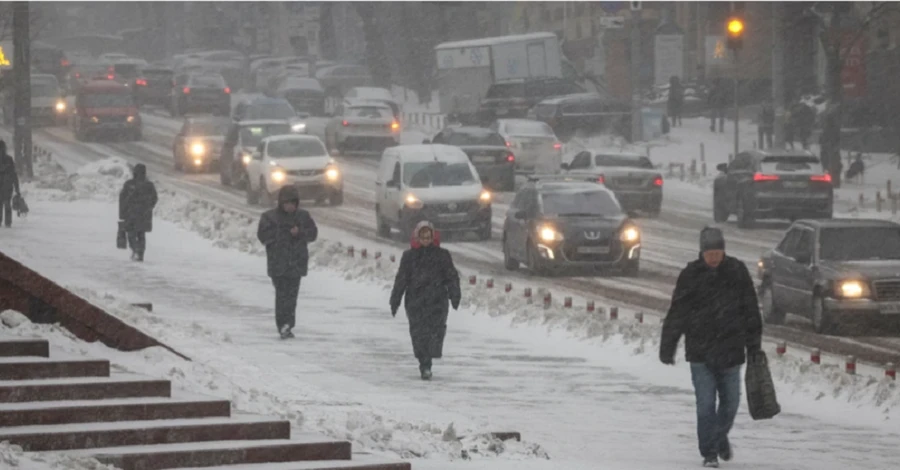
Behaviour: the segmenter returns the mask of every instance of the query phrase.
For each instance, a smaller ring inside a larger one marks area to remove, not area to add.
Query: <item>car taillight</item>
[[[115,75],[113,74],[108,74],[106,78],[109,80],[113,80],[115,79]]]
[[[831,183],[832,181],[831,175],[826,173],[827,174],[819,175],[814,175],[810,176],[810,180],[813,181]]]
[[[560,150],[562,148],[562,144],[560,142],[556,142],[555,144],[554,142],[553,148],[556,150]]]
[[[760,173],[755,173],[753,177],[753,181],[755,182],[770,181],[775,181],[779,180],[779,176],[775,175],[768,175]]]
[[[65,60],[64,58],[60,60],[60,63],[61,67],[67,67],[71,64],[70,63],[66,58]]]
[[[661,176],[657,176],[653,181],[653,184],[658,187],[662,187],[663,185],[663,179]]]
[[[136,85],[141,86],[147,86],[147,81],[144,79],[137,79],[136,81]]]
[[[392,131],[396,131],[400,129],[400,125],[398,121],[397,122],[396,120],[391,123],[391,129]]]
[[[505,142],[506,147],[512,147],[512,143],[508,141]]]
[[[182,90],[183,94],[189,94],[190,92],[190,88],[188,87],[184,87]]]
[[[605,184],[605,175],[599,175],[597,178],[597,182],[603,184]]]
[[[230,87],[225,87],[224,89],[224,93],[226,94],[230,94],[231,92],[231,91]]]
[[[515,157],[514,154],[510,153],[509,153],[506,158],[507,162],[513,162],[515,161]]]
[[[342,124],[345,127],[349,126],[349,125],[348,121],[344,120],[343,119]]]
[[[74,78],[81,78],[81,74],[78,72],[76,72],[74,76],[76,77]]]

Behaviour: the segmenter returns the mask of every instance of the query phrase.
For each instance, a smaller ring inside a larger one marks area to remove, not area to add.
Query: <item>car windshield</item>
[[[223,135],[227,132],[230,122],[226,120],[227,121],[196,121],[189,124],[188,132],[190,135],[201,136],[212,136]]]
[[[471,170],[468,163],[454,163],[448,164],[444,162],[426,161],[428,162],[412,162],[404,164],[403,173],[404,183],[412,188],[424,188],[438,186],[459,186],[478,182]]]
[[[447,144],[455,146],[505,146],[505,141],[498,133],[488,133],[452,133],[447,139]]]
[[[192,76],[189,82],[190,86],[205,88],[226,88],[226,83],[223,77],[215,75],[205,75],[203,76]]]
[[[761,170],[764,172],[818,172],[823,173],[824,169],[819,159],[812,156],[769,156],[763,158],[761,162]]]
[[[127,79],[136,78],[139,74],[139,70],[137,65],[133,64],[115,64],[114,67],[115,74]]]
[[[347,116],[375,119],[384,118],[391,116],[391,111],[387,108],[376,106],[356,106],[348,108]]]
[[[618,203],[612,195],[605,191],[566,190],[566,191],[541,192],[541,200],[544,214],[554,216],[613,216],[622,214],[622,210]]]
[[[31,84],[31,97],[59,97],[59,91],[57,86],[49,82],[39,82]]]
[[[524,83],[508,83],[506,84],[496,84],[491,86],[488,91],[486,97],[488,99],[502,99],[520,97],[525,96],[525,88]]]
[[[133,107],[133,102],[131,94],[122,94],[112,93],[110,94],[89,94],[83,95],[82,102],[84,107],[89,108],[114,108]]]
[[[248,120],[259,119],[290,119],[296,117],[296,113],[295,111],[288,102],[280,102],[276,103],[258,104],[249,106],[247,116],[244,118]]]
[[[824,260],[839,261],[887,260],[900,260],[900,227],[842,227],[823,229],[820,233],[820,258]]]
[[[544,136],[554,136],[554,133],[551,127],[545,123],[536,121],[530,122],[524,121],[526,122],[517,122],[509,123],[505,126],[508,133],[512,135]]]
[[[599,154],[595,156],[595,165],[601,167],[625,167],[647,169],[654,169],[653,165],[649,158],[640,156],[630,156],[610,154]]]
[[[292,139],[278,140],[270,142],[267,147],[268,156],[274,158],[289,158],[298,157],[296,158],[327,156],[328,154],[324,147],[318,140],[305,138],[301,139]]]
[[[256,147],[262,139],[269,136],[290,134],[292,131],[290,125],[286,124],[272,124],[274,125],[260,126],[249,126],[240,130],[242,144],[246,147]]]

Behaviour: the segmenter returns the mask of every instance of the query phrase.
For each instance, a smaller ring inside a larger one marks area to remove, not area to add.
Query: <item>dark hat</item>
[[[298,205],[299,201],[299,193],[297,189],[293,186],[285,186],[280,189],[278,196],[278,201],[279,205],[286,203],[292,202]]]
[[[719,228],[711,227],[705,227],[700,234],[700,251],[703,252],[710,250],[725,250],[725,241],[723,232]]]

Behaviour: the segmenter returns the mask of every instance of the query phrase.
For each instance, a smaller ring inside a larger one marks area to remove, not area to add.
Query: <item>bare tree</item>
[[[381,28],[378,21],[376,12],[377,8],[381,8],[379,4],[368,2],[355,2],[354,6],[363,24],[363,29],[366,45],[366,61],[375,82],[378,86],[384,87],[390,89],[392,84],[392,78],[390,62],[385,46]]]

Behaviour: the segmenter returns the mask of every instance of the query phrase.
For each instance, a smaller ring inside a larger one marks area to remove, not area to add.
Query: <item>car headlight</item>
[[[867,283],[853,280],[841,281],[836,284],[836,294],[845,298],[858,298],[867,297],[870,295]]]
[[[306,123],[296,123],[292,125],[292,130],[295,132],[300,132],[305,131],[307,127]]]
[[[620,232],[620,240],[626,242],[637,242],[640,238],[640,233],[637,228],[633,227],[628,227]]]
[[[479,202],[482,204],[490,204],[492,200],[492,195],[489,191],[485,190],[484,190],[480,193],[479,198]]]
[[[55,107],[57,112],[64,112],[66,109],[66,102],[61,100],[57,102]]]
[[[538,234],[542,241],[547,242],[560,241],[563,239],[563,235],[553,227],[544,225],[546,226],[539,227]]]
[[[92,122],[95,123],[99,123],[99,118],[96,116],[92,116],[91,119]]]
[[[201,156],[205,154],[206,150],[206,148],[204,144],[200,143],[194,143],[193,145],[192,143],[190,150],[192,155],[197,156]]]
[[[405,204],[409,207],[413,209],[421,209],[424,205],[422,201],[415,196],[415,195],[410,193],[406,196],[405,200]]]
[[[199,166],[202,165],[203,161],[203,160],[199,158],[195,158],[194,161],[195,166]]]
[[[128,123],[132,123],[135,122],[136,118],[135,116],[132,115],[128,116],[127,119],[126,119]]]
[[[340,175],[339,171],[335,168],[334,167],[330,167],[325,170],[325,175],[328,181],[337,181]]]
[[[278,169],[276,169],[271,172],[271,177],[272,181],[276,182],[280,182],[279,183],[284,181],[286,177],[286,173],[282,170]]]
[[[241,157],[241,159],[244,165],[248,165],[250,162],[252,158],[250,154],[246,153],[243,153]]]

